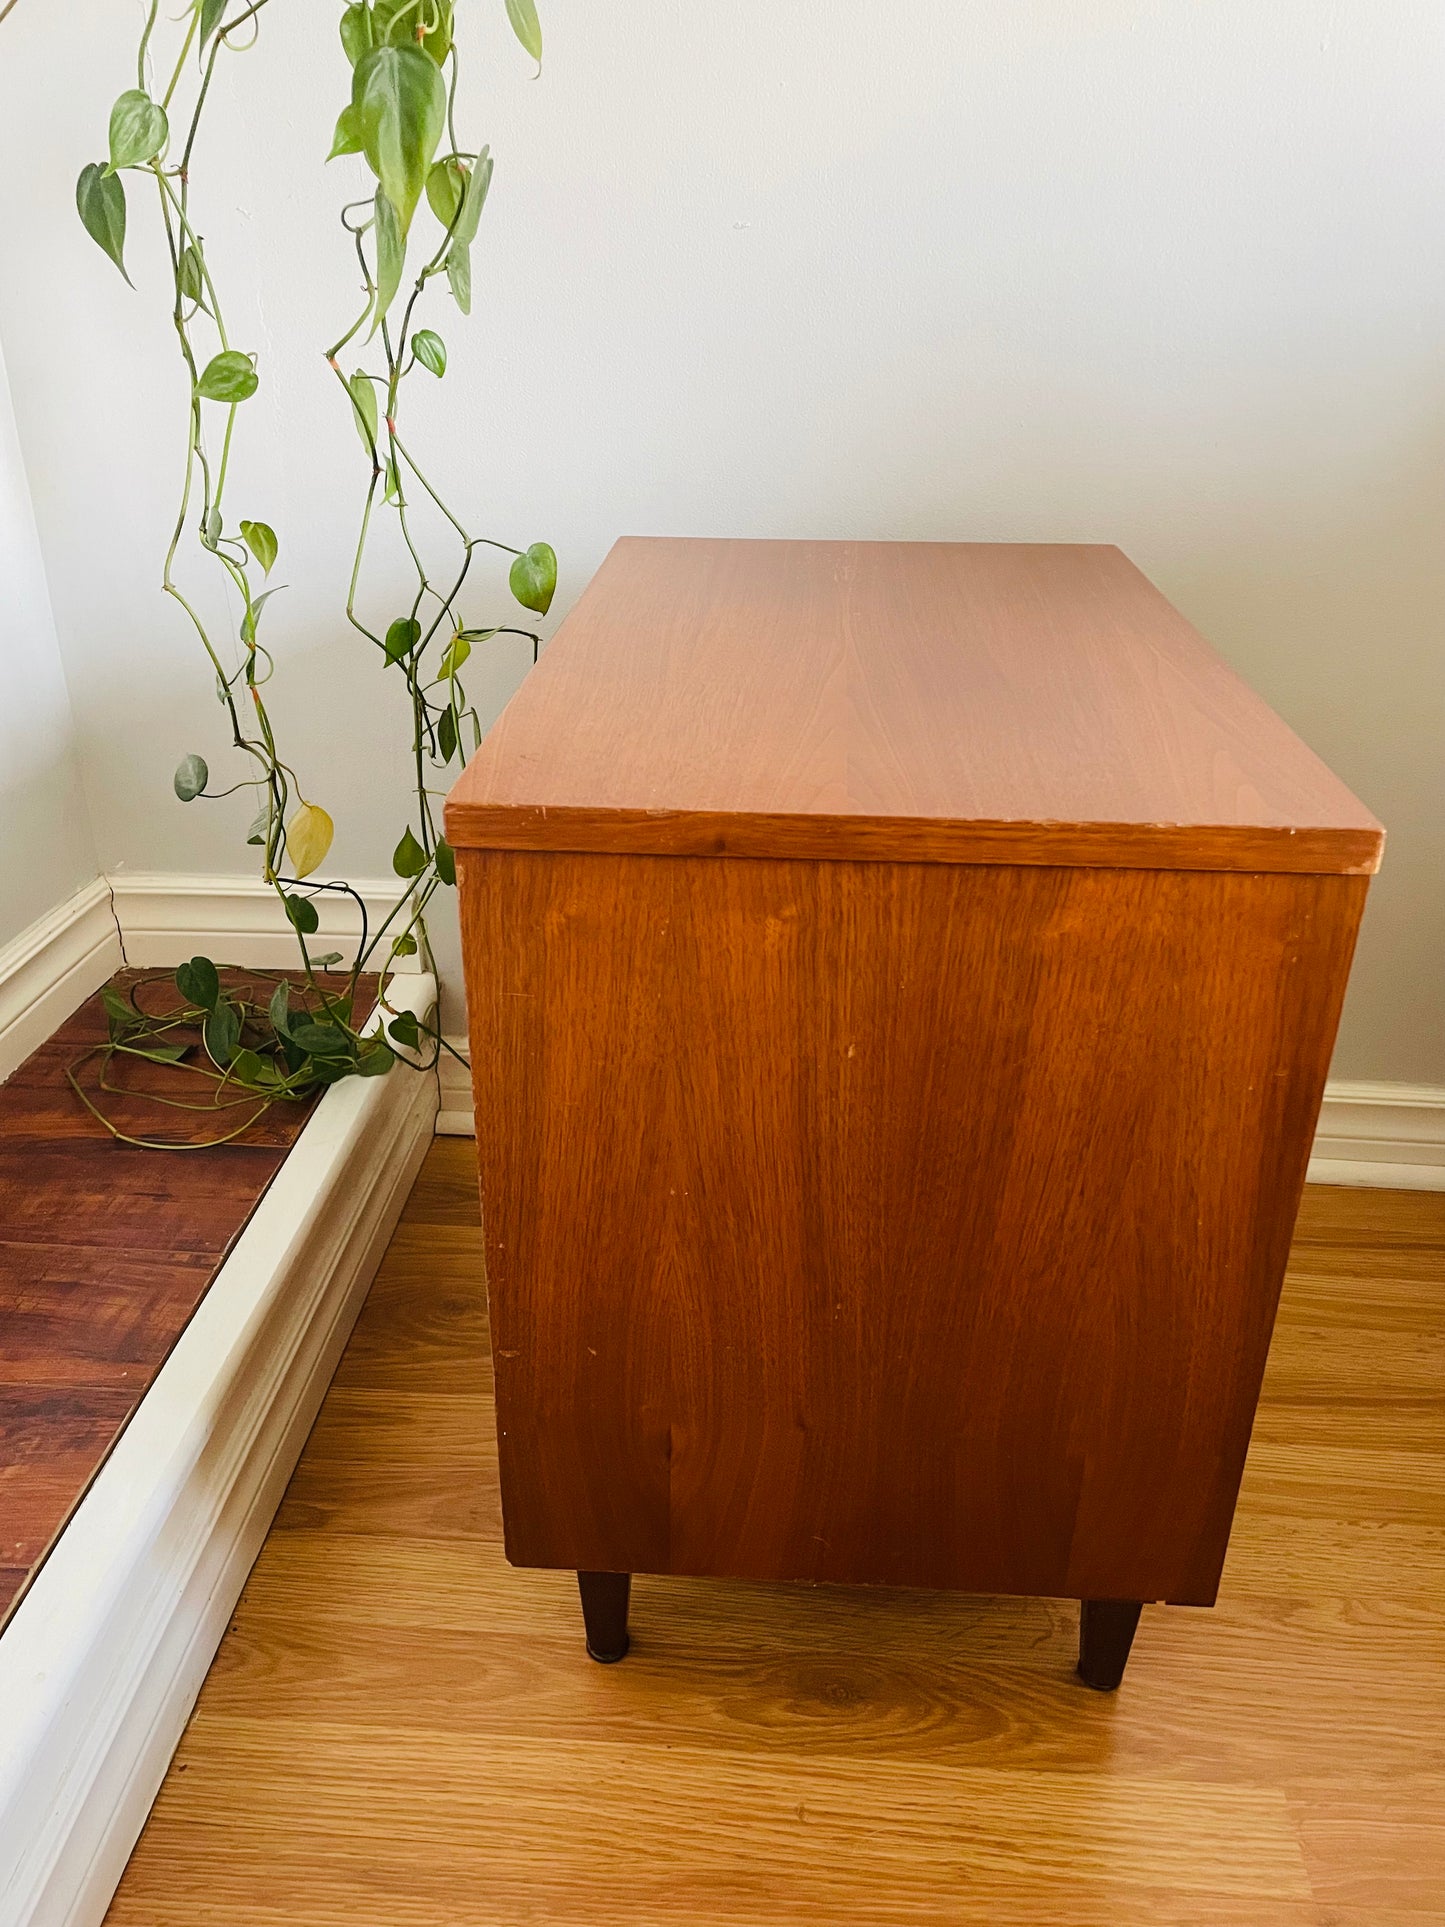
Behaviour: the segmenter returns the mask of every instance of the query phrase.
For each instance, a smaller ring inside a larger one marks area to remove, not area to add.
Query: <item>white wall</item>
[[[97,874],[96,854],[86,810],[72,714],[53,623],[37,533],[16,432],[4,360],[0,354],[0,946]]]
[[[1445,13],[1431,0],[918,0],[905,10],[872,0],[544,6],[548,68],[534,86],[496,0],[463,7],[498,168],[477,254],[478,309],[469,325],[441,308],[453,369],[426,397],[423,440],[476,523],[522,543],[545,535],[563,558],[559,615],[619,531],[1118,540],[1385,819],[1392,839],[1365,928],[1336,1074],[1445,1082],[1442,739],[1445,590]],[[10,188],[0,318],[109,865],[234,869],[244,806],[185,810],[170,798],[170,769],[184,749],[220,750],[219,715],[181,623],[154,592],[175,489],[184,387],[167,337],[155,244],[138,209],[133,296],[75,225],[71,186],[128,74],[138,7],[90,2],[60,87],[44,0],[23,0],[0,33],[0,147]],[[338,620],[362,456],[318,353],[352,303],[355,279],[332,222],[342,164],[319,168],[346,81],[330,6],[272,8],[258,52],[232,65],[196,178],[204,230],[235,294],[234,333],[263,356],[264,393],[246,411],[245,496],[283,535],[274,641],[308,788],[338,816],[341,867],[382,870],[405,810],[395,692]],[[484,695],[499,704],[525,659],[498,653]]]

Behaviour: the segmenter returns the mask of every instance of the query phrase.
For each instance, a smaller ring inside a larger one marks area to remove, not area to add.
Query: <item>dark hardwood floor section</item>
[[[182,1151],[146,1150],[118,1143],[84,1107],[67,1083],[65,1068],[106,1037],[106,1017],[97,994],[0,1086],[0,1628],[10,1614],[151,1383],[310,1114],[311,1104],[279,1105],[230,1145]],[[216,1120],[145,1103],[146,1092],[175,1087],[175,1073],[131,1060],[117,1078],[131,1094],[111,1100],[116,1121],[131,1134],[204,1135]],[[159,1011],[178,1000],[167,971],[122,971],[115,986],[145,985],[142,995]],[[227,970],[228,987],[274,982],[274,977]]]
[[[1212,1610],[1146,1607],[1121,1691],[1093,1693],[1074,1677],[1079,1607],[1064,1600],[638,1576],[633,1588],[631,1655],[618,1667],[587,1660],[574,1575],[509,1568],[502,1547],[473,1145],[441,1139],[430,1153],[108,1918],[114,1927],[912,1927],[1441,1927],[1445,1889],[1445,1194],[1308,1189],[1296,1237],[1219,1602]]]

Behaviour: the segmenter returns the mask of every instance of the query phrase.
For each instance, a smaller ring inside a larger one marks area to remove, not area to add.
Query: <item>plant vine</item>
[[[219,1113],[218,1143],[240,1134],[276,1101],[301,1101],[340,1077],[386,1074],[399,1059],[427,1069],[446,1046],[437,1025],[389,1001],[397,964],[427,950],[426,910],[437,890],[455,885],[455,860],[436,819],[437,779],[482,738],[461,674],[474,646],[508,634],[540,644],[536,631],[505,620],[480,626],[468,620],[473,555],[484,546],[510,555],[509,590],[523,610],[545,615],[556,587],[556,557],[545,542],[522,549],[469,531],[399,434],[405,381],[445,377],[448,350],[436,329],[417,325],[419,307],[439,281],[464,316],[471,308],[471,251],[494,171],[488,147],[466,147],[457,133],[460,57],[453,37],[454,0],[349,0],[340,17],[340,41],[352,74],[328,158],[362,155],[376,186],[340,212],[360,272],[362,307],[327,355],[370,465],[346,596],[346,620],[406,692],[414,811],[392,853],[400,894],[373,931],[360,893],[341,880],[314,881],[332,845],[334,822],[282,754],[264,693],[277,667],[261,633],[281,541],[267,520],[231,516],[227,488],[238,413],[261,385],[256,356],[233,344],[204,239],[194,223],[192,165],[219,60],[254,46],[268,0],[192,0],[175,23],[174,59],[158,64],[159,0],[150,0],[137,50],[136,85],[119,96],[109,117],[108,160],[87,165],[77,183],[77,209],[88,232],[126,278],[127,174],[154,190],[172,275],[172,325],[189,380],[188,435],[179,509],[165,554],[162,587],[184,612],[206,655],[243,774],[219,791],[201,754],[183,756],[172,781],[181,802],[228,797],[250,787],[256,805],[247,836],[298,940],[299,977],[277,979],[267,997],[224,980],[213,961],[199,956],[175,973],[181,1004],[158,1013],[133,990],[106,993],[109,1033],[93,1094],[71,1070],[75,1091],[118,1138],[170,1149],[199,1140],[127,1136],[105,1111],[117,1058],[176,1065],[209,1087],[197,1101],[162,1096],[157,1102]],[[363,577],[380,519],[390,514],[415,580],[403,609],[371,613]],[[198,551],[218,569],[236,610],[235,633],[223,642],[177,577],[183,555]],[[308,942],[322,927],[318,898],[348,895],[359,909],[362,931],[349,965],[338,951],[314,955]],[[533,0],[504,0],[516,38],[540,66],[542,40]],[[413,512],[422,496],[443,519],[452,557],[441,567]],[[377,972],[379,1017],[363,1021],[360,979]]]

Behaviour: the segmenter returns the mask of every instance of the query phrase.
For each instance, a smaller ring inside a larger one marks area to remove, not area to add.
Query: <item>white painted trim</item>
[[[469,1044],[465,1034],[451,1034],[445,1040],[459,1056],[444,1052],[439,1061],[440,1105],[436,1125],[438,1135],[475,1136],[475,1129],[472,1082],[468,1062],[458,1062],[458,1056],[464,1060],[469,1058]]]
[[[116,872],[86,886],[0,948],[0,1082],[6,1078],[123,965],[170,968],[200,952],[220,964],[282,969],[297,962],[296,939],[273,889],[258,877]],[[349,961],[360,933],[360,917],[351,899],[328,891],[316,897],[322,921],[310,944],[314,955],[338,948]],[[356,884],[373,930],[389,913],[402,889],[400,882],[368,879]],[[422,958],[398,959],[398,968],[412,975],[423,970]]]
[[[1385,1188],[1445,1190],[1445,1087],[1342,1080],[1328,1084],[1308,1176],[1312,1182]]]
[[[434,1130],[437,1084],[398,1067],[386,1078],[345,1080],[326,1093],[136,1413],[0,1639],[0,1927],[99,1927],[335,1367],[359,1307]],[[394,999],[422,1012],[434,1005],[435,981],[422,973],[393,986]]]
[[[0,1082],[9,1077],[24,1059],[44,1044],[60,1025],[122,965],[122,952],[106,880],[97,879],[28,927],[0,950]]]
[[[256,876],[218,876],[116,871],[108,877],[128,965],[139,967],[173,967],[198,952],[218,963],[261,968],[284,968],[297,960],[297,940],[273,888]],[[349,963],[362,926],[355,904],[340,892],[321,892],[314,900],[321,917],[320,928],[307,942],[314,955],[339,948]],[[404,889],[399,880],[365,879],[351,883],[365,903],[372,932],[388,914]],[[399,969],[421,970],[419,958],[398,960]]]

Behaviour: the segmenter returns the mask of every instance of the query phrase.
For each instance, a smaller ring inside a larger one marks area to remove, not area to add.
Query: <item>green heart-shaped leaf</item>
[[[273,529],[265,523],[243,519],[239,525],[241,536],[265,574],[269,574],[277,558],[279,547],[278,540]]]
[[[469,248],[475,238],[492,179],[494,164],[488,148],[484,147],[467,176],[463,205],[452,240]]]
[[[417,361],[438,379],[445,374],[447,363],[446,349],[441,337],[429,329],[420,329],[413,334],[411,342],[412,349]]]
[[[196,244],[187,244],[179,259],[177,280],[181,298],[205,310],[203,262]]]
[[[362,369],[358,369],[352,375],[347,385],[351,396],[356,424],[365,448],[374,458],[379,426],[379,411],[375,385]]]
[[[76,198],[78,212],[87,232],[107,254],[130,283],[123,259],[126,225],[126,203],[123,183],[99,163],[91,163],[83,169],[77,181]]]
[[[553,549],[547,543],[535,543],[513,561],[509,574],[509,585],[514,596],[523,607],[543,615],[547,613],[555,592],[557,573],[557,561]]]
[[[464,243],[454,242],[449,250],[446,260],[446,269],[449,287],[460,311],[465,315],[469,315],[471,310],[472,292],[470,250]]]
[[[285,898],[287,915],[294,928],[302,935],[312,935],[319,926],[319,914],[312,900],[293,894],[288,894]]]
[[[506,0],[506,11],[518,39],[528,53],[540,64],[542,57],[542,34],[534,0]]]
[[[109,1033],[112,1039],[132,1029],[143,1020],[132,1004],[119,992],[108,985],[103,987],[100,993],[103,1006],[107,1014]]]
[[[255,393],[258,386],[258,377],[251,357],[237,350],[227,350],[219,353],[210,360],[197,381],[196,393],[203,398],[233,404],[243,401]]]
[[[238,1047],[242,1027],[240,1015],[230,1002],[221,998],[209,1012],[202,1027],[203,1043],[213,1062],[223,1068],[229,1064]]]
[[[471,654],[471,643],[466,633],[458,631],[454,634],[449,642],[439,665],[439,675],[449,678],[455,676]]]
[[[364,138],[355,108],[349,103],[341,110],[335,125],[332,145],[327,157],[327,161],[341,156],[361,152],[364,148]]]
[[[173,780],[173,787],[178,798],[184,802],[194,800],[206,788],[209,772],[205,760],[197,754],[192,753],[184,757],[177,767]]]
[[[220,993],[218,972],[212,961],[204,956],[197,956],[177,967],[174,978],[177,988],[188,1003],[208,1011],[216,1006]]]
[[[395,849],[392,861],[395,874],[407,878],[419,876],[426,868],[428,859],[424,850],[408,826]]]
[[[257,625],[264,606],[274,594],[282,591],[288,585],[278,585],[252,598],[249,609],[240,622],[240,635],[243,642],[249,646],[254,644]]]
[[[268,1080],[266,1074],[267,1068],[258,1054],[249,1048],[235,1050],[230,1060],[229,1068],[232,1080],[245,1086],[254,1087]]]
[[[375,196],[374,236],[375,240],[377,287],[372,317],[372,334],[380,326],[390,308],[400,285],[405,265],[406,237],[398,215],[391,200],[384,190],[379,189]]]
[[[138,88],[122,93],[112,108],[109,124],[110,169],[112,173],[123,167],[145,163],[157,157],[169,136],[165,111]]]
[[[339,24],[341,41],[348,60],[353,68],[366,53],[370,52],[374,44],[371,12],[369,7],[358,0],[355,4],[348,5],[344,10]]]
[[[485,146],[474,163],[465,162],[454,154],[434,164],[428,174],[426,191],[429,204],[441,225],[452,232],[452,239],[468,248],[475,237],[492,178],[494,162]]]
[[[271,1024],[278,1034],[283,1036],[288,1032],[290,1019],[289,1001],[290,989],[289,982],[283,979],[274,990],[268,1006],[268,1013]]]
[[[353,1048],[353,1041],[349,1034],[338,1026],[312,1021],[294,1022],[290,1030],[291,1039],[304,1050],[316,1055],[335,1056],[349,1054]]]
[[[130,1040],[126,1046],[130,1054],[138,1055],[150,1061],[169,1064],[180,1062],[192,1047],[183,1043],[167,1043],[153,1037]]]
[[[354,72],[352,101],[365,155],[395,211],[403,236],[408,229],[446,121],[446,87],[436,62],[414,44],[376,46],[359,60]]]
[[[402,659],[415,647],[421,636],[421,625],[413,618],[399,618],[389,626],[385,639],[385,661],[390,665]]]
[[[450,230],[460,211],[464,199],[468,176],[463,164],[454,154],[432,164],[427,175],[426,194],[432,211],[444,229]]]
[[[387,1026],[387,1031],[391,1038],[407,1049],[414,1050],[418,1048],[420,1039],[419,1023],[415,1013],[403,1011],[390,1020]]]

